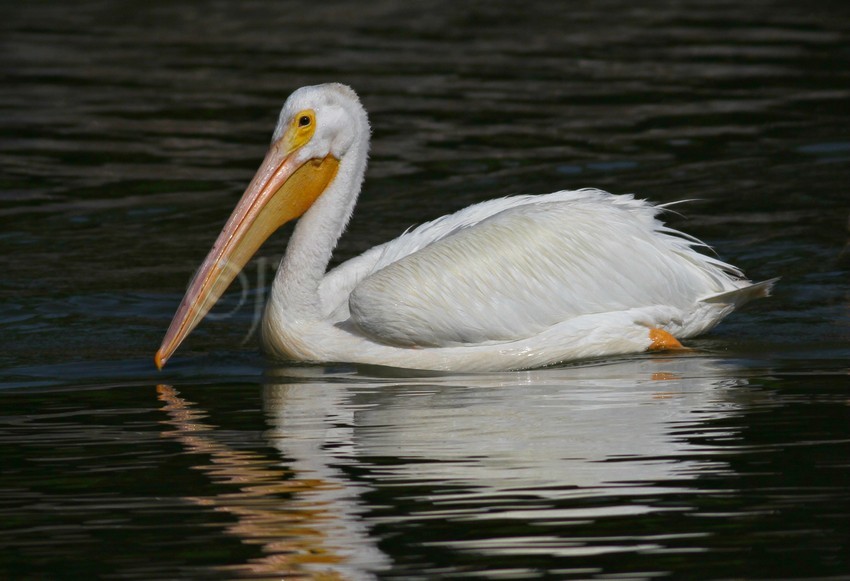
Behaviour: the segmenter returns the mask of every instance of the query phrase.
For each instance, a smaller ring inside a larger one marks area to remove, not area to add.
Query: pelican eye
[[[289,137],[291,145],[299,148],[311,140],[316,130],[316,120],[315,111],[309,109],[305,109],[292,116],[289,128]]]

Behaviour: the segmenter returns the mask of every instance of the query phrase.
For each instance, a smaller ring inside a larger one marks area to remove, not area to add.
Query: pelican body
[[[275,278],[262,322],[263,347],[276,358],[313,362],[346,362],[428,370],[478,371],[532,368],[578,359],[680,347],[678,340],[702,334],[747,300],[768,295],[774,281],[752,284],[737,268],[696,251],[700,241],[664,226],[657,217],[662,207],[631,197],[592,189],[507,197],[483,202],[422,225],[326,272],[330,256],[354,209],[366,171],[370,132],[367,114],[353,90],[339,83],[298,88],[284,104],[268,153],[188,289],[154,360],[160,368],[210,309],[263,242],[284,223],[299,218]]]

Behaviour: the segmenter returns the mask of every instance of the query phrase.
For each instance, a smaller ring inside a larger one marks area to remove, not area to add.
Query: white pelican
[[[420,226],[326,272],[334,248],[353,211],[366,170],[370,131],[367,114],[353,90],[338,83],[299,88],[285,102],[267,155],[184,296],[154,361],[160,369],[271,233],[287,222],[300,217],[274,280],[262,323],[263,346],[275,357],[312,362],[347,362],[430,370],[508,370],[543,366],[576,359],[682,347],[677,340],[707,331],[738,306],[754,298],[768,295],[774,281],[753,284],[735,267],[695,251],[700,241],[666,227],[656,218],[660,207],[627,195],[614,195],[595,189],[507,197],[480,203]]]

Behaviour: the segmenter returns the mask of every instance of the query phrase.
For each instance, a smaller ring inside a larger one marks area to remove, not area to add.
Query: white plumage
[[[509,197],[476,204],[454,214],[426,223],[325,273],[331,253],[352,212],[365,172],[369,130],[365,111],[351,88],[334,84],[298,89],[284,106],[270,152],[190,289],[156,358],[160,366],[223,291],[229,271],[239,270],[256,241],[241,242],[255,235],[264,238],[281,222],[266,208],[301,204],[299,196],[317,185],[294,232],[274,282],[263,324],[265,349],[279,357],[311,361],[336,361],[443,370],[505,370],[547,365],[580,358],[637,352],[654,346],[649,331],[659,328],[681,339],[707,331],[742,302],[768,294],[773,281],[752,285],[737,268],[695,251],[699,241],[664,226],[657,218],[660,208],[647,202],[591,189]]]

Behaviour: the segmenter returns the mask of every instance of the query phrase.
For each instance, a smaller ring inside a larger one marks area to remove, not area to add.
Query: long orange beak
[[[338,169],[339,161],[332,156],[300,163],[295,161],[294,154],[305,140],[298,137],[293,129],[272,145],[264,160],[191,283],[155,356],[155,363],[160,370],[178,347],[214,305],[229,285],[268,237],[282,225],[302,215],[315,201],[333,179]]]

